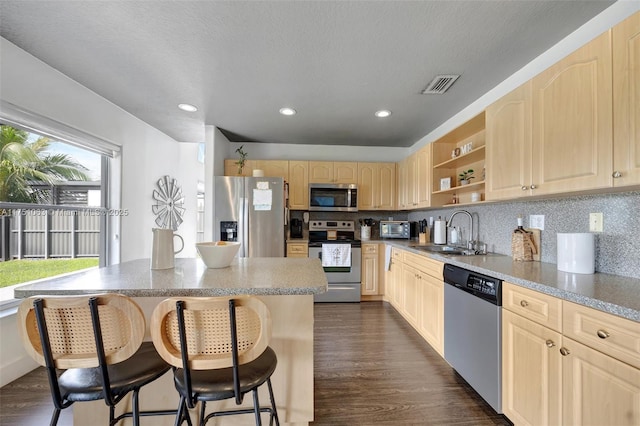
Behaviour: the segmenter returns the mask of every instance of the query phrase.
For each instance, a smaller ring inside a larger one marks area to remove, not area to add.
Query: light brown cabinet
[[[309,183],[334,183],[357,184],[358,178],[358,162],[337,162],[315,161],[309,161]]]
[[[391,279],[386,283],[385,294],[388,301],[440,355],[444,355],[444,284],[442,277],[444,264],[426,257],[393,247],[392,252]]]
[[[395,163],[358,163],[358,206],[359,210],[395,210],[396,188],[396,168]]]
[[[407,157],[398,163],[398,205],[400,209],[407,210],[430,207],[431,183],[431,147],[428,145],[415,153]]]
[[[640,328],[638,323],[590,308],[504,282],[503,289],[502,356],[503,392],[503,412],[516,425],[573,425],[594,424],[637,425],[640,421]]]
[[[562,346],[561,323],[562,302],[558,299],[505,282],[503,286],[502,349],[502,406],[504,414],[515,424],[536,426],[561,424],[562,380],[562,357],[558,349]]]
[[[538,75],[531,80],[532,88],[532,180],[528,185],[534,195],[558,193],[610,187],[612,183],[612,103],[611,32],[607,31]]]
[[[289,161],[289,208],[292,210],[308,210],[309,206],[309,191],[308,187],[309,181],[309,172],[308,161]]]
[[[529,81],[489,106],[486,111],[486,199],[491,200],[516,198],[531,194],[530,186],[532,181],[532,154],[531,82]]]
[[[381,294],[381,285],[380,285],[383,275],[382,261],[381,260],[380,254],[383,250],[379,246],[385,247],[383,244],[379,245],[378,243],[362,243],[362,263],[361,286],[361,295],[366,296],[376,296]]]
[[[265,177],[280,177],[289,182],[289,161],[285,160],[253,160],[253,170],[263,170]]]
[[[287,245],[287,253],[286,257],[304,258],[308,257],[308,242],[287,242],[286,247]]]
[[[640,11],[625,20],[612,29],[613,65],[613,130],[614,145],[613,154],[613,184],[617,187],[621,187],[640,184]]]

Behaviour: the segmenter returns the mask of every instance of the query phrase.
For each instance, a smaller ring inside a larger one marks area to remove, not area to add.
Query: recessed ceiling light
[[[378,110],[380,111],[376,111],[374,115],[379,118],[384,118],[388,117],[393,113],[389,110]]]
[[[184,111],[191,112],[195,112],[199,109],[195,106],[190,104],[182,103],[178,105],[178,108]]]
[[[284,107],[279,110],[280,114],[288,116],[294,115],[296,114],[296,110],[292,108],[286,107]]]

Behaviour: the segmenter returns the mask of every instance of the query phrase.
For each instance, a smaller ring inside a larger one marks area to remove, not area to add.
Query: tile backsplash
[[[408,219],[413,221],[440,216],[448,218],[457,209],[468,210],[474,217],[474,231],[481,241],[487,243],[488,251],[511,256],[511,234],[517,225],[517,217],[521,215],[524,220],[524,226],[529,227],[529,215],[544,215],[544,229],[541,233],[541,258],[542,262],[557,263],[557,233],[576,232],[589,232],[589,213],[603,213],[604,231],[596,234],[596,272],[640,278],[640,191],[600,195],[579,196],[555,199],[500,202],[412,212],[408,213]],[[467,227],[467,220],[462,216],[456,216],[453,225]]]

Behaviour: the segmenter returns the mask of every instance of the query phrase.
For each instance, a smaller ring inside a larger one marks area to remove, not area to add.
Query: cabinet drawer
[[[434,260],[424,256],[408,252],[405,252],[404,257],[404,262],[412,265],[416,268],[429,275],[441,281],[443,280],[443,271],[444,263]]]
[[[577,341],[640,369],[640,323],[570,302],[563,301],[563,334]]]
[[[362,254],[377,254],[378,252],[378,244],[362,244]]]
[[[303,255],[308,256],[308,244],[306,243],[287,243],[287,255]]]
[[[503,282],[502,300],[503,308],[507,309],[546,327],[559,332],[562,332],[562,301],[558,298],[512,284],[513,283]]]

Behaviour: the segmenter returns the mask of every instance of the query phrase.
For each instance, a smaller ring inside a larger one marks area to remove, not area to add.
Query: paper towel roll
[[[594,234],[590,233],[557,233],[557,269],[565,272],[585,274],[593,274],[595,270],[595,247]]]

